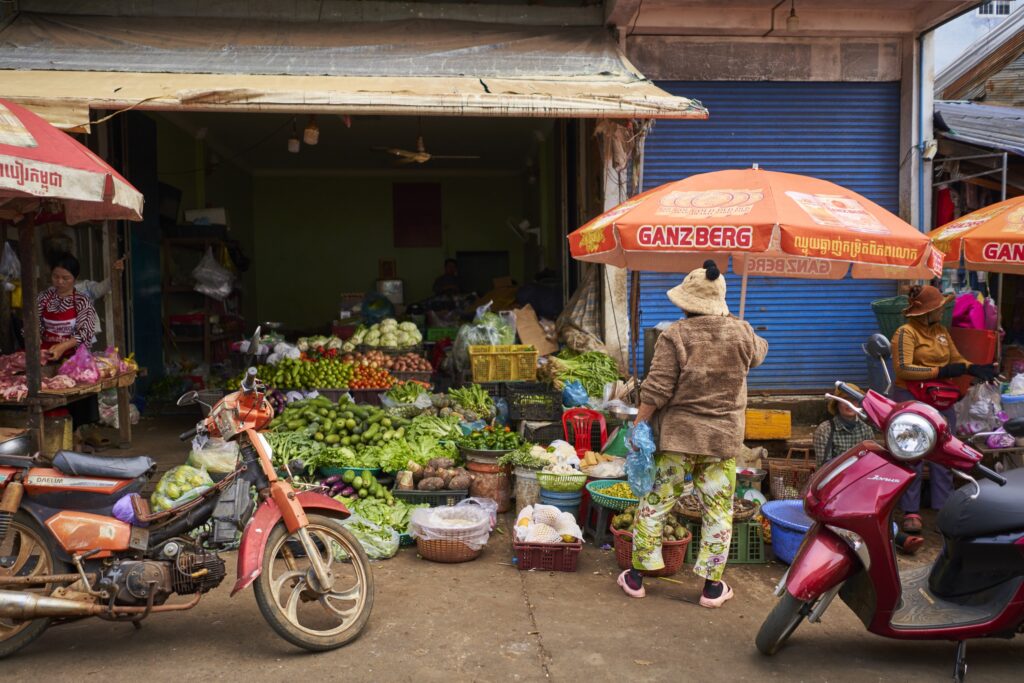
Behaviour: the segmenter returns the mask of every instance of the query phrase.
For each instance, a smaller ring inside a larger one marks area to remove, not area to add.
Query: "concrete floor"
[[[688,681],[947,681],[952,668],[953,646],[947,643],[901,643],[867,634],[852,613],[837,600],[821,624],[801,626],[785,650],[772,659],[761,657],[752,644],[759,625],[774,603],[771,590],[784,571],[784,565],[736,566],[727,571],[738,597],[714,613],[685,602],[697,599],[700,581],[686,570],[675,577],[686,585],[651,580],[646,600],[628,600],[613,583],[617,570],[613,552],[586,546],[577,573],[521,572],[512,567],[509,534],[495,533],[480,559],[462,565],[440,565],[419,559],[414,549],[402,550],[396,558],[374,564],[377,600],[364,636],[342,650],[316,655],[304,654],[277,637],[261,618],[250,590],[229,599],[229,580],[190,612],[154,616],[139,630],[91,619],[52,629],[30,647],[0,664],[0,680],[130,680],[173,681],[201,679],[270,681],[293,677],[309,680],[390,681]],[[1024,664],[1024,641],[978,641],[969,647],[970,682],[1014,680]],[[140,423],[133,452],[153,455],[166,467],[184,461],[186,449],[173,437],[186,428],[187,420],[167,417]],[[934,552],[939,539],[932,534],[927,543]],[[229,577],[233,575],[234,557],[229,558]]]

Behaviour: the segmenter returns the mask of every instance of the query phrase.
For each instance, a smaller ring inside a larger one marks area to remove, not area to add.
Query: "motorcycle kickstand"
[[[966,655],[967,641],[958,641],[956,648],[955,663],[953,679],[955,683],[964,683],[966,678],[967,668]]]

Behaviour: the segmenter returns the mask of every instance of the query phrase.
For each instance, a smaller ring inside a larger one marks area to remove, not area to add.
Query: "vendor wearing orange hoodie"
[[[975,365],[968,362],[957,349],[948,330],[941,322],[944,307],[954,297],[944,296],[933,286],[913,286],[909,294],[909,305],[903,312],[908,322],[896,330],[892,340],[894,369],[896,378],[892,398],[897,401],[921,400],[931,404],[943,414],[951,430],[955,430],[955,414],[952,405],[937,405],[927,399],[923,383],[953,379],[967,374],[986,381],[994,378],[998,373],[995,365]],[[900,501],[904,514],[903,531],[913,534],[921,534],[922,524],[920,514],[922,461],[914,465],[919,475],[911,484]],[[949,470],[941,466],[930,464],[931,508],[941,509],[952,490],[952,476]]]

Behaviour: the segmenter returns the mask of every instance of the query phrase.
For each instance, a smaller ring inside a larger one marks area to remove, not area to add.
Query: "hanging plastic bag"
[[[238,444],[233,441],[228,442],[218,438],[208,439],[208,440],[197,448],[195,442],[186,464],[193,467],[203,469],[212,474],[227,474],[233,472],[236,468],[239,452]]]
[[[176,507],[196,498],[215,484],[205,470],[186,465],[180,465],[169,470],[161,478],[150,500],[151,508],[154,512],[160,512]]]
[[[5,242],[2,257],[0,257],[0,276],[10,282],[20,280],[21,276],[21,271],[20,262],[14,250],[11,246],[9,242]]]
[[[195,290],[212,298],[223,301],[231,294],[233,287],[234,275],[217,261],[213,254],[212,248],[208,247],[203,257],[191,274],[196,281]]]
[[[1014,447],[1016,443],[1016,439],[1005,431],[1003,427],[999,427],[994,434],[987,437],[986,442],[987,447],[991,449],[997,449],[1010,448]]]
[[[968,436],[976,433],[990,431],[999,427],[1001,423],[998,416],[1001,409],[1001,400],[998,388],[990,383],[983,383],[972,386],[965,397],[955,405],[955,412],[957,420],[957,430],[959,434]]]
[[[653,489],[655,474],[654,453],[656,448],[651,429],[647,422],[639,422],[630,428],[627,439],[630,451],[627,457],[625,467],[628,483],[638,499],[642,497]]]
[[[565,407],[575,407],[588,405],[589,401],[589,397],[585,388],[579,380],[572,380],[564,384],[562,394],[562,402]]]

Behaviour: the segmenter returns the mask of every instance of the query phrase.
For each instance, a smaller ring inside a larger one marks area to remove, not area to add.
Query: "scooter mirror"
[[[186,406],[193,405],[199,402],[199,395],[197,391],[193,390],[181,395],[177,401],[177,405],[181,407]]]
[[[248,347],[245,356],[245,362],[246,366],[254,364],[254,360],[257,354],[261,337],[261,326],[258,326],[248,344]]]
[[[1007,433],[1015,437],[1024,437],[1024,418],[1018,418],[1020,417],[1011,419],[1004,423],[1003,427]]]
[[[875,333],[869,337],[862,347],[865,353],[877,360],[883,360],[891,357],[891,343],[886,337],[879,333]]]

